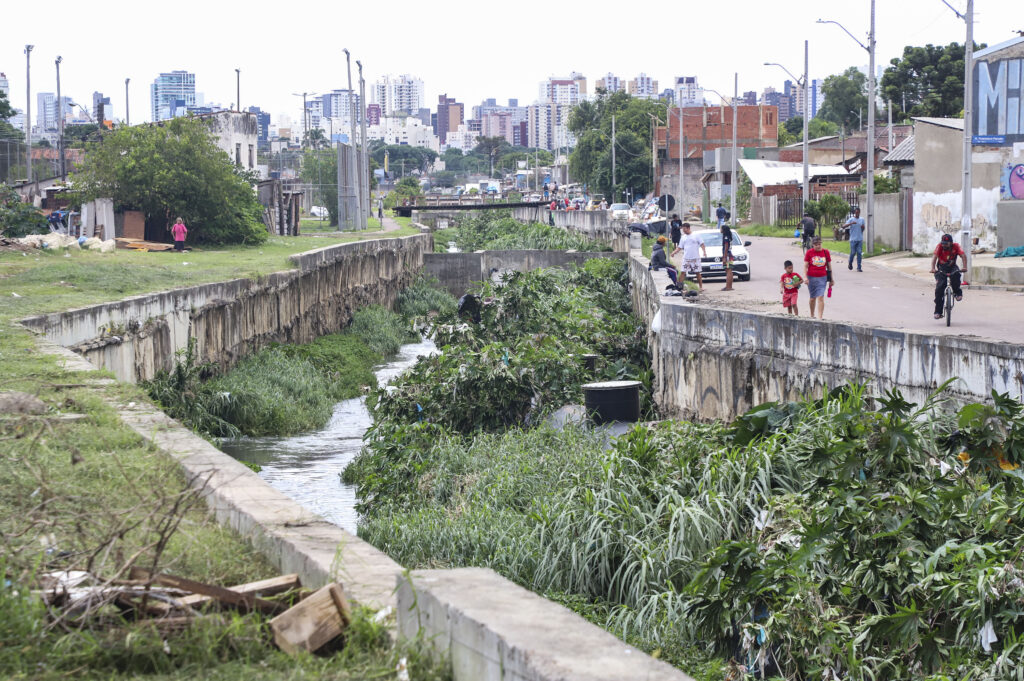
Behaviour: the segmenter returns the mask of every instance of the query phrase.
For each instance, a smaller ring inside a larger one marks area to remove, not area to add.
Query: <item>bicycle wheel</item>
[[[947,327],[951,326],[951,314],[953,307],[953,301],[954,303],[952,288],[948,285],[945,292],[945,314]]]

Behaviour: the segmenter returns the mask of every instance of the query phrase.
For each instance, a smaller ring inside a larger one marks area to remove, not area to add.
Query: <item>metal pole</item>
[[[962,220],[961,245],[965,254],[967,270],[970,270],[972,259],[971,253],[973,217],[972,196],[972,144],[973,120],[973,0],[968,0],[964,19],[966,24],[965,57],[964,125],[963,142],[963,155]]]
[[[129,86],[130,78],[125,78],[125,85],[126,99],[125,104],[126,108],[125,125],[130,126],[129,96]],[[102,124],[102,120],[100,123]]]
[[[360,118],[360,127],[361,151],[360,158],[362,166],[362,170],[360,174],[363,182],[365,182],[364,190],[361,195],[362,210],[364,218],[364,227],[367,219],[371,212],[369,198],[370,176],[366,127],[365,104],[365,83],[362,71],[362,66],[361,61],[357,61],[359,73],[360,91],[360,102],[359,106]]]
[[[32,142],[31,134],[32,130],[31,117],[31,100],[30,77],[30,55],[34,45],[25,45],[26,63],[26,105],[25,126],[27,147],[26,150],[27,175],[27,180],[31,183],[33,175],[31,154]]]
[[[892,105],[891,100],[887,100],[888,122],[888,147],[890,154],[894,147],[894,135],[892,115]]]
[[[803,137],[803,147],[802,151],[803,165],[803,190],[802,194],[803,204],[803,210],[806,211],[807,206],[809,199],[809,129],[810,109],[809,54],[809,49],[808,45],[809,41],[805,40],[805,65],[803,82],[804,96]]]
[[[63,105],[61,97],[60,70],[60,65],[62,61],[62,57],[58,55],[55,61],[56,69],[57,95],[58,129],[58,149],[60,168],[60,174],[62,182],[66,179],[66,170],[64,148],[64,116]]]
[[[738,217],[736,213],[736,201],[738,188],[737,167],[738,139],[737,135],[738,121],[738,73],[734,73],[734,96],[732,101],[733,117],[733,131],[732,148],[731,171],[731,182],[730,211],[732,219],[732,224],[736,224]]]
[[[683,120],[683,110],[680,105],[679,110],[679,142],[678,140],[679,152],[678,201],[680,213],[682,214],[684,220],[686,219],[685,196],[684,191],[685,187],[684,170],[684,158],[683,137],[684,133]]]
[[[868,114],[867,175],[867,219],[866,250],[869,255],[873,253],[875,236],[874,213],[874,181],[875,159],[875,100],[876,96],[875,57],[876,38],[875,27],[875,0],[871,0],[869,46],[869,89]]]
[[[358,175],[356,137],[356,127],[354,113],[354,94],[352,85],[350,52],[345,47],[344,51],[346,56],[348,79],[348,92],[350,127],[350,144],[352,151],[350,158],[350,166],[353,179],[352,186],[355,193],[352,199],[352,216],[354,220],[353,229],[361,229],[366,226],[361,214],[359,198],[361,194],[361,181]]]
[[[612,186],[611,190],[613,201],[614,203],[614,198],[616,182],[616,135],[615,116],[613,113],[612,118],[612,153],[611,157],[612,161]]]
[[[240,68],[236,68],[236,109],[239,113],[242,111],[240,99]]]

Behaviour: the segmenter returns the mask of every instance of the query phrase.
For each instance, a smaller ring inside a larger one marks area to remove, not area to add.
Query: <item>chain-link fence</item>
[[[18,183],[28,178],[26,160],[27,145],[22,141],[0,139],[0,182],[10,185]],[[32,163],[32,175],[33,179],[49,178],[59,175],[59,158],[55,153],[53,158],[44,158],[34,157]]]

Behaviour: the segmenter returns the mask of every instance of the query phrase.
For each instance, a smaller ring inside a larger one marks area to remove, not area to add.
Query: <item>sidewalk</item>
[[[1003,288],[1011,290],[1024,289],[1024,258],[1017,257],[1003,258],[995,258],[993,253],[973,255],[968,280],[972,286],[979,288]],[[917,256],[905,251],[870,258],[871,263],[907,276],[931,281],[934,277],[930,272],[931,256]]]

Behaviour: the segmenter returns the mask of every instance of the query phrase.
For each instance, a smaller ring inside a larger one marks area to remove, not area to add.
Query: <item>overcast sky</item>
[[[111,98],[115,118],[124,118],[124,78],[130,78],[131,121],[151,120],[150,85],[159,72],[182,69],[196,73],[196,87],[207,102],[227,106],[235,102],[235,69],[240,67],[242,107],[257,105],[272,113],[274,124],[282,113],[298,118],[301,98],[291,94],[346,87],[344,47],[364,63],[367,84],[386,74],[410,73],[424,80],[427,106],[436,110],[437,95],[444,92],[470,107],[489,97],[533,103],[541,80],[578,71],[586,76],[590,93],[596,80],[610,71],[625,80],[645,71],[665,89],[676,75],[697,75],[701,85],[731,95],[734,71],[739,73],[739,92],[781,86],[785,73],[762,62],[780,62],[799,76],[803,67],[803,40],[810,40],[811,78],[823,78],[853,65],[867,65],[867,54],[835,25],[816,25],[817,18],[839,21],[864,43],[869,29],[869,1],[785,0],[781,2],[730,0],[642,3],[572,0],[549,2],[367,2],[307,0],[298,4],[180,0],[155,5],[117,0],[99,3],[54,1],[46,3],[4,2],[0,68],[10,80],[12,104],[25,109],[25,44],[32,44],[32,94],[56,90],[54,59],[61,54],[62,91],[89,109],[94,89]],[[884,66],[907,45],[943,44],[964,39],[965,25],[939,0],[877,0],[877,64]],[[975,40],[990,45],[1016,37],[1015,30],[1024,30],[1024,12],[1018,0],[976,0]],[[960,11],[966,0],[950,0]]]

